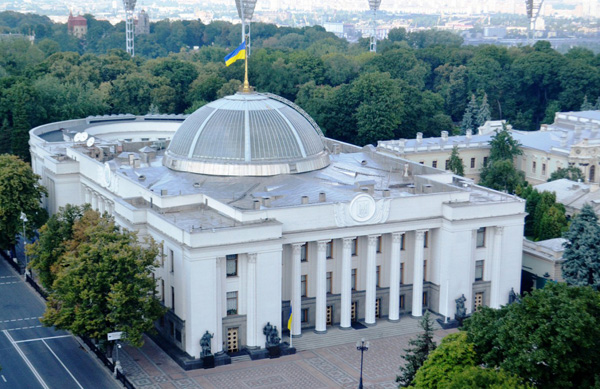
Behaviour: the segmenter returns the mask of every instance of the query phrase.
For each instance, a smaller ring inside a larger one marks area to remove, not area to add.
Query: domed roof
[[[235,176],[269,176],[279,174],[300,173],[323,168],[329,164],[329,155],[323,141],[323,135],[317,124],[303,111],[292,103],[276,95],[256,93],[238,93],[212,102],[202,107],[189,116],[181,125],[173,137],[163,159],[163,164],[173,170],[212,175]]]

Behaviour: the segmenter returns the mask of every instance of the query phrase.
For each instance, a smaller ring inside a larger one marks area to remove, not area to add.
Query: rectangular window
[[[429,261],[425,260],[424,259],[423,266],[423,280],[426,281],[427,279],[427,262]]]
[[[161,249],[160,257],[161,255],[161,265],[164,269],[165,260],[164,247],[164,242],[165,241],[161,242],[160,251]]]
[[[165,301],[165,284],[164,280],[161,279],[161,301],[164,305]]]
[[[173,273],[174,271],[174,254],[173,250],[169,249],[169,260],[168,258],[170,265],[170,272]]]
[[[376,269],[376,287],[380,287],[381,266],[377,266]]]
[[[331,259],[332,258],[333,248],[333,241],[328,241],[326,245],[326,257],[327,259]]]
[[[477,236],[476,247],[485,247],[485,242],[486,228],[484,227],[480,227],[477,231]]]
[[[400,310],[404,310],[405,308],[405,295],[400,295]]]
[[[420,161],[419,164],[424,165],[424,161]]]
[[[486,166],[487,166],[488,158],[489,157],[484,157],[483,160],[483,165]]]
[[[405,234],[402,234],[401,239],[401,250],[405,250]]]
[[[227,255],[226,258],[226,269],[227,277],[232,277],[237,276],[238,258],[238,254],[233,254],[235,255]]]
[[[427,248],[428,246],[428,231],[425,231],[424,236],[424,246],[422,247]]]
[[[352,240],[351,249],[351,254],[352,256],[356,256],[357,254],[358,242],[357,238],[355,238]]]
[[[303,308],[301,311],[301,323],[308,323],[309,321],[309,309],[307,308]]]
[[[475,168],[475,164],[476,160],[475,158],[471,158],[470,161],[470,168]]]
[[[171,309],[174,313],[175,311],[175,295],[174,288],[172,285],[171,290]]]
[[[238,294],[237,290],[232,292],[227,292],[227,315],[237,315],[238,307]]]
[[[404,284],[404,263],[401,263],[400,266],[400,283],[401,285]]]
[[[544,162],[542,165],[542,175],[546,175],[546,165]]]
[[[333,293],[332,292],[332,272],[327,272],[326,275],[326,292],[329,294]]]
[[[378,236],[377,239],[376,247],[376,251],[377,253],[381,253],[382,251],[382,236]]]
[[[303,244],[301,247],[301,255],[300,253],[301,258],[301,262],[307,262],[307,244]]]
[[[423,292],[423,307],[427,307],[428,305],[428,294],[427,292]]]
[[[432,167],[435,168],[437,168],[437,160],[434,160],[432,163]]]
[[[448,170],[449,166],[449,160],[445,160],[445,170]]]
[[[355,267],[353,270],[352,268],[351,279],[351,288],[352,290],[356,290],[357,286],[357,270]]]
[[[536,161],[533,161],[532,164],[532,172],[535,173],[536,171]]]
[[[484,270],[484,260],[477,260],[475,266],[475,281],[481,281],[483,280]]]
[[[301,295],[302,297],[306,297],[307,295],[307,275],[301,275]]]

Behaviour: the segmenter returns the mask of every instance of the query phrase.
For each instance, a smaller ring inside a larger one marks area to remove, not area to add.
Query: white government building
[[[400,321],[404,315],[421,316],[425,308],[453,319],[456,308],[455,300],[464,294],[468,313],[481,304],[497,307],[507,303],[511,289],[520,290],[524,200],[481,187],[447,172],[378,152],[371,146],[362,148],[325,138],[314,121],[295,105],[275,95],[243,92],[209,103],[188,116],[163,115],[145,116],[127,115],[92,117],[43,125],[29,131],[33,168],[50,192],[44,204],[51,214],[67,204],[90,203],[93,208],[113,214],[119,225],[153,238],[164,247],[156,273],[158,295],[170,311],[156,327],[182,350],[197,358],[201,350],[199,340],[206,331],[213,333],[212,353],[265,346],[264,326],[267,322],[285,329],[292,305],[293,311],[292,335],[299,336],[306,330],[326,334],[329,325],[349,328],[354,320],[373,326],[380,320]]]

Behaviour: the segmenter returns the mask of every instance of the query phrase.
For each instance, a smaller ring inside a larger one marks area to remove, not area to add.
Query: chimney
[[[333,154],[336,155],[340,154],[341,150],[341,145],[338,143],[334,143],[333,146]]]
[[[326,202],[326,193],[324,192],[320,192],[319,195],[319,202],[324,203],[322,202]]]
[[[417,143],[421,143],[423,139],[423,133],[421,132],[417,132],[416,137],[416,139]]]
[[[472,129],[467,129],[466,132],[466,137],[469,141],[472,137]]]
[[[389,189],[385,189],[383,192],[383,197],[385,198],[389,198],[391,193]]]
[[[263,198],[264,206],[267,207],[271,207],[271,197],[265,197]]]
[[[134,155],[130,153],[129,155],[128,153],[128,157],[129,165],[132,166],[134,165],[134,160],[135,156]]]
[[[301,204],[308,204],[309,202],[309,197],[307,196],[302,196],[301,199]]]
[[[253,209],[255,210],[259,210],[261,206],[261,204],[260,200],[257,199],[253,201]]]
[[[167,196],[168,194],[168,189],[161,189],[161,196]]]
[[[140,159],[134,159],[134,165],[133,163],[134,168],[139,168],[140,166]]]
[[[442,131],[441,134],[442,141],[446,142],[448,139],[448,131]]]

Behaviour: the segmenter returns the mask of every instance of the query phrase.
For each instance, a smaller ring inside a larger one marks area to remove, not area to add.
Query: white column
[[[93,192],[92,191],[91,198],[91,206],[93,210],[97,210],[98,208],[98,200],[97,193]]]
[[[100,195],[98,199],[98,205],[99,213],[102,214],[105,212],[105,197]]]
[[[216,260],[216,294],[216,318],[215,329],[213,341],[213,354],[223,351],[223,333],[222,328],[223,306],[223,300],[225,291],[224,284],[222,280],[223,269],[225,258],[223,257],[217,257]]]
[[[404,232],[399,232],[395,233],[392,233],[392,239],[390,263],[390,278],[389,301],[389,320],[394,321],[399,320],[399,305],[400,283],[401,255],[401,242]]]
[[[351,250],[354,238],[343,238],[343,250],[341,274],[341,311],[340,326],[343,328],[351,328],[351,300],[352,296],[351,283]]]
[[[85,186],[84,187],[85,199],[85,203],[91,204],[91,192],[89,187]]]
[[[327,240],[319,241],[318,242],[317,269],[315,277],[316,277],[316,315],[315,332],[320,333],[326,332],[326,254],[326,248]]]
[[[257,253],[248,253],[247,276],[247,314],[246,318],[247,326],[246,324],[247,336],[247,346],[252,347],[258,346],[257,334],[256,301],[256,263]]]
[[[415,239],[413,269],[413,287],[412,294],[413,292],[412,305],[412,316],[417,317],[422,317],[423,301],[423,282],[424,260],[424,238],[425,230],[416,230]]]
[[[366,282],[365,305],[365,324],[375,324],[375,311],[376,289],[376,250],[378,235],[368,235],[368,245],[366,269]]]
[[[302,244],[292,244],[292,274],[291,276],[292,280],[291,284],[292,288],[291,292],[292,318],[292,323],[291,332],[292,336],[301,336],[301,314],[302,310],[301,281],[301,248]]]
[[[493,249],[493,253],[491,273],[491,279],[490,306],[493,308],[499,308],[501,305],[506,303],[500,295],[501,269],[500,265],[502,260],[502,244],[504,227],[499,226],[494,229]]]

